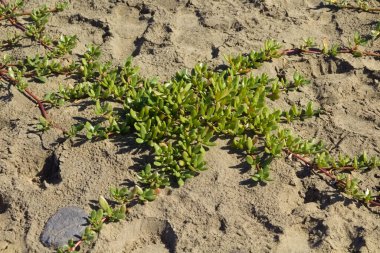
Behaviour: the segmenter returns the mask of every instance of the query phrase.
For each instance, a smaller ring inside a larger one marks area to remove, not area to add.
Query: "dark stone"
[[[52,247],[57,248],[66,244],[69,239],[79,239],[88,224],[87,219],[88,215],[83,209],[76,207],[65,207],[60,209],[51,217],[49,219],[45,225],[40,237],[42,244],[48,247]]]

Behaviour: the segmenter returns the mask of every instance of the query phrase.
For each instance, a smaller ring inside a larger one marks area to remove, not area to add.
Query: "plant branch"
[[[17,21],[17,19],[13,17],[9,17],[7,18],[6,18],[11,24],[12,25],[23,32],[26,32],[26,26]],[[53,48],[45,43],[43,40],[39,39],[37,41],[45,48],[51,51],[53,50]],[[1,22],[1,18],[0,20]]]
[[[43,103],[43,100],[42,100],[31,91],[30,89],[26,88],[21,91],[30,98],[34,102],[37,104],[41,113],[41,116],[45,118],[47,120],[49,120],[52,126],[60,130],[65,134],[68,132],[65,130],[60,126],[50,121],[49,117],[49,116]],[[2,79],[5,81],[9,81],[13,83],[17,83],[17,80],[7,75],[8,71],[3,69],[2,71],[0,68],[0,79]]]
[[[289,150],[283,150],[291,157],[293,157],[302,162],[308,167],[323,174],[333,180],[338,184],[343,187],[346,187],[346,182],[342,180],[339,180],[334,174],[329,171],[329,168],[323,168],[319,167],[315,164],[312,162],[311,162],[304,157],[298,154],[294,153]],[[374,200],[370,200],[368,203],[374,206],[376,206],[380,207],[380,202]]]
[[[322,50],[320,49],[306,49],[298,48],[294,48],[292,49],[287,49],[280,52],[280,55],[291,55],[310,54],[315,54],[319,55],[324,54]],[[373,52],[364,50],[364,51],[359,50],[356,48],[342,48],[338,50],[337,53],[343,53],[341,54],[347,53],[351,54],[355,52],[361,53],[361,54],[365,56],[369,56],[380,57],[380,53]]]
[[[26,30],[25,26],[18,22],[17,19],[13,18],[8,18],[8,21],[14,26],[24,32],[26,31]]]
[[[26,88],[22,91],[26,94],[37,104],[40,110],[42,116],[46,119],[48,119],[48,115],[46,110],[41,100],[35,95],[27,88]],[[6,70],[1,72],[0,73],[0,77],[4,80],[8,80],[14,83],[17,83],[17,80],[13,78],[8,75]]]
[[[42,100],[41,100],[35,95],[27,88],[25,88],[24,91],[27,95],[31,97],[37,104],[40,110],[42,116],[46,119],[48,119],[48,115],[44,106],[42,102]]]
[[[361,11],[372,12],[380,12],[380,8],[376,7],[370,8],[363,8],[358,6],[350,5],[352,4],[345,6],[339,6],[340,8],[347,9],[357,10]]]
[[[81,240],[77,241],[73,247],[69,248],[69,252],[76,252],[76,250],[84,241],[83,239],[79,239]],[[107,222],[107,217],[104,217],[101,221],[102,223]]]
[[[30,11],[23,11],[25,12],[12,13],[12,15],[13,17],[28,16],[32,14],[32,12]],[[54,8],[52,9],[46,10],[46,12],[51,13],[55,13],[60,11],[56,8]],[[8,17],[4,15],[2,16],[0,16],[0,21],[8,19],[10,17]]]

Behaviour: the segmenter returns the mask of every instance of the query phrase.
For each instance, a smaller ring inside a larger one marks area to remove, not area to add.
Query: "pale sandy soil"
[[[106,225],[91,252],[319,252],[380,252],[379,212],[351,201],[317,175],[310,173],[298,163],[279,160],[273,165],[272,182],[265,186],[251,186],[245,183],[251,172],[244,172],[239,155],[227,148],[225,142],[219,141],[217,147],[211,149],[207,156],[209,170],[188,181],[184,187],[164,190],[157,201],[132,208],[127,221]],[[367,35],[375,21],[380,19],[380,14],[323,8],[318,0],[222,0],[216,1],[186,0],[85,0],[71,2],[69,9],[52,18],[50,29],[56,33],[78,34],[79,40],[77,52],[82,52],[86,45],[93,42],[101,45],[105,58],[120,63],[130,55],[134,55],[134,62],[145,76],[157,76],[163,81],[179,70],[192,67],[198,62],[205,62],[214,67],[223,64],[223,55],[242,53],[259,48],[265,39],[274,38],[288,47],[300,44],[303,38],[314,37],[319,41],[326,37],[330,42],[346,43],[355,30]],[[75,205],[89,211],[99,195],[107,195],[109,187],[121,184],[135,177],[134,167],[144,158],[128,138],[122,137],[105,141],[74,144],[69,141],[57,145],[61,132],[53,130],[42,134],[33,131],[39,112],[37,107],[13,87],[2,87],[0,95],[0,252],[52,252],[40,243],[39,236],[47,219],[61,207]],[[304,104],[311,100],[327,112],[320,117],[291,125],[295,132],[306,138],[323,139],[336,153],[340,151],[352,155],[365,150],[370,154],[380,155],[380,59],[356,58],[346,55],[333,60],[317,56],[289,57],[266,64],[259,71],[266,71],[272,76],[282,75],[291,76],[296,69],[312,80],[311,85],[284,98],[283,106],[291,103]],[[52,117],[67,127],[75,121],[74,116],[87,116],[79,104],[49,111]],[[360,177],[370,186],[379,188],[380,174],[378,169]],[[47,86],[32,84],[33,89],[41,96],[46,89],[54,90],[58,84],[48,81]],[[29,8],[44,2],[50,5],[56,1],[29,1]],[[27,47],[14,53],[21,57],[29,53]],[[59,172],[59,180],[48,172]],[[374,44],[374,49],[380,50],[379,41]]]

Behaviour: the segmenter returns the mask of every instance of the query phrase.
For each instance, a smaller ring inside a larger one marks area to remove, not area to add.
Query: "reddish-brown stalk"
[[[84,243],[83,242],[82,238],[81,240],[77,241],[75,245],[71,248],[70,247],[69,252],[73,252],[77,250],[76,249],[80,246],[80,244]],[[106,222],[107,220],[106,216],[105,218],[102,219],[102,223]]]
[[[27,88],[25,88],[24,91],[24,93],[28,95],[38,106],[40,110],[42,116],[46,119],[48,119],[48,115],[44,106],[41,99],[40,99]],[[8,71],[4,69],[0,71],[0,78],[2,78],[4,80],[8,80],[14,83],[17,83],[17,80],[8,75]]]
[[[356,169],[352,166],[342,166],[344,167],[340,167],[334,168],[335,167],[324,168],[322,169],[330,170],[335,169],[333,170],[346,171],[352,171]]]
[[[351,9],[356,10],[360,10],[368,12],[380,12],[380,8],[376,7],[366,9],[356,6],[350,5],[346,5],[348,6],[339,6],[340,8]]]
[[[285,150],[285,151],[289,156],[293,157],[302,162],[308,167],[323,174],[333,180],[336,181],[337,184],[343,187],[347,186],[346,185],[346,182],[342,180],[337,179],[337,178],[334,174],[329,171],[331,169],[327,168],[323,168],[319,167],[315,164],[311,162],[304,157],[298,154],[292,152],[288,150]],[[369,201],[368,203],[371,205],[375,206],[380,207],[380,202],[373,200]]]
[[[84,241],[80,240],[73,246],[73,247],[69,249],[69,252],[73,252],[77,250],[75,249],[80,246],[80,244]]]
[[[31,15],[33,13],[30,11],[25,11],[23,12],[15,13],[14,12],[12,16],[14,17],[27,16]],[[50,13],[55,13],[59,11],[55,8],[54,9],[50,9],[46,11]],[[0,16],[0,21],[2,20],[9,19],[6,16]]]
[[[26,30],[25,26],[18,22],[17,19],[13,18],[8,18],[8,21],[14,26],[20,30],[24,32],[26,31]]]
[[[287,49],[280,52],[280,55],[286,55],[305,54],[323,54],[323,51],[319,49],[314,49],[310,50],[299,48],[295,48],[291,49]],[[365,56],[369,56],[380,57],[380,53],[373,52],[369,51],[361,51],[355,48],[343,48],[339,50],[338,49],[337,53],[348,53],[352,54],[352,53],[356,52],[360,53]]]
[[[27,88],[25,88],[24,91],[27,95],[33,99],[38,106],[40,110],[42,116],[46,119],[48,119],[48,115],[44,106],[42,102],[42,100],[41,100],[35,95]]]
[[[19,22],[18,21],[16,18],[12,17],[7,17],[9,18],[6,18],[11,24],[12,25],[18,29],[24,32],[26,31],[26,27],[22,24]],[[40,39],[39,38],[38,43],[39,43],[45,48],[51,51],[53,50],[53,48],[45,43],[45,42]],[[1,22],[1,18],[0,20]]]
[[[43,100],[42,100],[31,91],[30,89],[26,88],[23,91],[24,94],[30,98],[34,102],[37,104],[41,113],[42,118],[43,117],[50,122],[53,127],[62,131],[64,134],[68,132],[65,130],[60,126],[50,121],[48,114],[45,107],[44,108]],[[2,71],[0,68],[0,79],[4,80],[5,81],[10,81],[15,84],[16,82],[17,84],[17,80],[7,75],[8,71],[4,69]]]

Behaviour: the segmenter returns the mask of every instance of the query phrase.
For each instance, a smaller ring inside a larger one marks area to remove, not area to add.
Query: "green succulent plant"
[[[277,159],[292,158],[302,163],[307,167],[330,178],[342,192],[368,205],[380,206],[379,200],[374,189],[361,190],[359,180],[354,177],[356,171],[364,172],[380,167],[380,159],[376,156],[370,157],[365,153],[352,157],[345,155],[333,156],[321,141],[302,139],[287,128],[287,123],[319,116],[324,111],[314,106],[311,100],[304,106],[291,105],[287,108],[277,108],[271,103],[292,92],[299,91],[312,83],[299,72],[294,72],[292,80],[281,78],[271,78],[266,74],[256,75],[251,71],[258,68],[265,62],[271,62],[277,58],[299,54],[312,54],[333,57],[337,57],[341,54],[351,54],[356,57],[367,56],[380,57],[378,52],[365,49],[370,43],[370,37],[355,33],[349,45],[329,44],[325,39],[319,47],[312,38],[306,39],[300,47],[282,50],[280,43],[272,39],[265,41],[262,48],[249,53],[226,57],[228,67],[224,70],[213,70],[205,64],[196,64],[192,70],[182,70],[165,82],[141,76],[137,67],[132,64],[132,57],[119,66],[101,60],[101,48],[96,45],[88,45],[86,51],[78,57],[73,57],[72,52],[79,40],[76,36],[62,35],[58,40],[47,34],[46,26],[52,13],[63,11],[67,6],[67,2],[60,2],[53,8],[42,6],[31,11],[24,11],[24,1],[17,0],[12,3],[0,3],[0,22],[8,22],[20,33],[10,34],[0,42],[0,48],[17,47],[25,38],[45,49],[45,54],[29,56],[17,61],[7,54],[2,55],[0,62],[0,81],[13,85],[37,104],[42,114],[36,127],[40,131],[47,131],[52,128],[61,129],[65,137],[75,140],[84,136],[88,140],[101,140],[117,135],[128,135],[134,138],[137,145],[148,147],[153,160],[143,166],[137,174],[138,180],[132,188],[114,187],[110,189],[110,200],[99,196],[99,209],[92,211],[88,218],[89,224],[79,241],[70,240],[66,246],[59,248],[58,252],[77,252],[81,243],[91,243],[105,223],[118,221],[125,218],[128,204],[136,201],[142,203],[155,200],[160,188],[184,185],[187,179],[195,177],[207,168],[204,156],[208,149],[216,144],[215,140],[221,137],[229,139],[233,149],[243,152],[244,161],[251,167],[248,178],[254,182],[268,183],[271,179],[271,163]],[[94,117],[75,124],[66,130],[61,127],[49,117],[46,104],[57,108],[85,98],[94,110]],[[56,91],[47,92],[42,100],[29,89],[29,82],[45,83],[50,77],[63,75],[73,80],[75,85],[60,84]],[[341,7],[366,11],[377,11],[366,0],[352,1],[326,1],[330,4]],[[369,36],[374,40],[378,39],[380,27],[378,23]],[[17,18],[23,16],[29,17],[30,22],[24,23]]]

